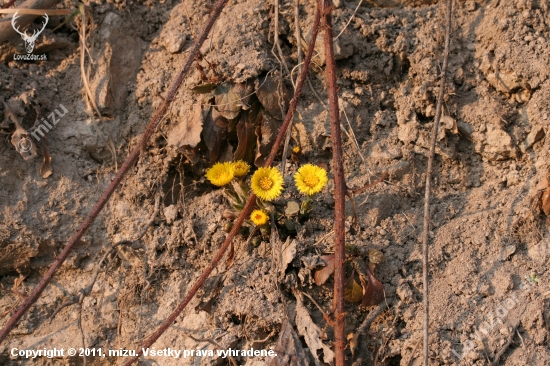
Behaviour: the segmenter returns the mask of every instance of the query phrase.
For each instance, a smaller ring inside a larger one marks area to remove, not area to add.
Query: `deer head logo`
[[[28,54],[32,53],[35,45],[35,42],[40,34],[42,33],[46,26],[48,22],[49,18],[47,14],[44,15],[45,20],[40,31],[34,30],[32,35],[28,35],[26,31],[24,32],[19,31],[19,26],[16,27],[15,20],[19,17],[17,11],[13,16],[11,22],[13,28],[16,32],[20,34],[25,43],[25,47]]]

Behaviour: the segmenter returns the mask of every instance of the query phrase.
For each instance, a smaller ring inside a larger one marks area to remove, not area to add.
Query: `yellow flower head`
[[[233,163],[233,167],[235,172],[235,176],[240,177],[244,176],[248,173],[250,169],[250,165],[244,161],[243,160],[239,160]]]
[[[266,168],[259,168],[253,175],[251,179],[251,187],[253,191],[261,200],[266,201],[271,201],[278,197],[281,193],[283,189],[283,185],[284,181],[282,175],[277,169],[272,167]]]
[[[257,226],[261,226],[267,223],[268,221],[268,215],[262,210],[254,210],[251,214],[250,218],[253,223]]]
[[[297,172],[294,176],[295,182],[298,189],[302,194],[313,195],[321,191],[328,181],[327,173],[325,169],[311,164],[306,164],[299,168]]]
[[[226,185],[231,182],[235,174],[235,170],[232,164],[228,162],[224,163],[219,163],[219,162],[206,171],[206,175],[207,179],[213,184],[217,186],[222,186]]]
[[[292,150],[293,153],[299,154],[301,151],[301,147],[298,145],[296,145]]]

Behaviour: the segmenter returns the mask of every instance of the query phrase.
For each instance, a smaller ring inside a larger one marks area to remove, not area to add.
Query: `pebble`
[[[398,297],[405,303],[410,303],[413,299],[414,294],[413,293],[411,289],[407,283],[401,283],[397,288],[396,292]]]
[[[504,248],[500,256],[500,261],[504,261],[509,259],[511,255],[515,253],[516,249],[516,246],[514,245],[509,245]]]
[[[470,11],[475,11],[476,7],[476,3],[474,1],[470,0],[469,0],[465,2],[465,6],[464,4],[466,10],[472,12]]]
[[[516,171],[512,171],[506,176],[507,186],[512,186],[517,185],[520,181],[520,177],[518,172]]]
[[[540,140],[545,136],[545,132],[543,127],[541,126],[537,126],[532,128],[532,129],[521,145],[520,143],[520,148],[525,154],[525,151],[531,148],[534,144]]]
[[[186,36],[182,34],[179,34],[175,32],[170,32],[168,36],[164,39],[164,45],[167,51],[173,54],[175,54],[181,51],[184,45],[186,40]]]

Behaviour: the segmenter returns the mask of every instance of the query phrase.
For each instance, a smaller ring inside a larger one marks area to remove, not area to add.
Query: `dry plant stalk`
[[[14,326],[36,301],[77,243],[92,224],[128,171],[133,165],[146,145],[154,130],[163,118],[183,81],[190,69],[192,64],[199,53],[200,48],[206,39],[214,24],[228,0],[217,0],[210,13],[210,18],[201,35],[192,49],[186,62],[169,89],[168,95],[155,114],[151,119],[147,128],[142,138],[142,142],[132,151],[125,161],[109,186],[104,192],[90,213],[86,218],[77,231],[69,240],[62,252],[61,252],[29,296],[12,316],[0,332],[0,343],[4,340]]]
[[[99,119],[105,129],[107,136],[107,142],[105,139],[98,126],[93,114],[93,111],[89,111],[89,116],[100,139],[105,143],[107,143],[115,164],[115,171],[118,164],[117,159],[116,148],[113,141],[108,127],[103,118],[97,105],[89,84],[89,75],[90,67],[87,71],[85,66],[87,49],[86,45],[87,41],[86,30],[87,23],[86,12],[86,7],[81,3],[79,10],[82,18],[82,22],[79,36],[81,45],[80,46],[80,61],[81,75],[87,98],[85,102],[89,103],[98,116]],[[94,24],[90,14],[90,20],[91,26]]]
[[[274,0],[274,45],[272,51],[273,54],[283,66],[287,74],[290,74],[284,55],[280,46],[279,31],[278,32],[279,26],[279,0]],[[278,48],[277,49],[279,56],[278,58],[274,52],[274,48]]]
[[[445,90],[450,41],[452,6],[452,0],[448,0],[447,7],[444,57],[438,99],[436,107],[435,118],[431,136],[429,156],[426,177],[426,181],[423,224],[422,242],[423,262],[423,305],[424,309],[423,340],[423,352],[424,366],[428,366],[429,352],[429,288],[428,284],[429,266],[429,258],[428,254],[430,209],[431,189],[431,178],[433,167],[438,128],[441,118],[442,106]]]
[[[302,58],[301,36],[299,20],[299,0],[295,0],[294,8],[295,10],[295,36],[297,40],[297,54],[298,68],[299,74],[301,70]],[[287,156],[288,156],[288,148],[290,140],[292,133],[292,123],[291,121],[285,140],[283,148],[281,170],[282,174],[284,175]],[[294,88],[296,87],[292,77],[292,73],[290,73],[290,80],[292,83]]]
[[[214,269],[218,264],[231,244],[233,239],[237,234],[244,221],[250,214],[256,202],[256,196],[252,192],[245,205],[237,219],[234,222],[234,226],[227,236],[224,242],[214,257],[211,262],[176,308],[157,330],[148,337],[137,351],[137,355],[125,363],[124,366],[129,366],[139,359],[142,353],[142,349],[150,347],[170,326],[181,313],[196,294]],[[264,166],[267,167],[271,165],[285,137],[285,133],[289,127],[294,115],[300,95],[302,91],[312,57],[320,21],[320,5],[318,5],[316,11],[306,58],[297,85],[294,95],[290,103],[288,111],[267,159]]]
[[[331,16],[332,4],[331,0],[318,0],[322,3],[324,36],[326,67],[325,66],[328,91],[333,159],[332,164],[334,179],[334,233],[334,247],[335,259],[334,282],[334,302],[333,306],[334,314],[335,354],[335,366],[345,366],[345,349],[346,339],[344,331],[344,287],[345,277],[343,265],[345,261],[345,200],[346,186],[344,178],[341,135],[336,78],[336,68],[333,45],[333,36]]]

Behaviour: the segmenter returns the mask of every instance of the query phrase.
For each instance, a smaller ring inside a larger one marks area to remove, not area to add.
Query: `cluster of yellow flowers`
[[[207,179],[213,184],[217,186],[224,186],[228,184],[232,181],[234,177],[243,177],[248,173],[250,169],[250,164],[240,160],[236,162],[217,163],[209,169],[207,170],[206,175]]]
[[[262,201],[269,202],[280,196],[283,190],[284,180],[280,171],[273,167],[260,168],[252,175],[250,187],[256,196]],[[311,164],[306,164],[299,168],[294,177],[295,183],[299,192],[310,197],[320,192],[327,183],[328,179],[326,170],[318,166]],[[249,164],[241,160],[235,162],[217,163],[206,172],[207,179],[213,184],[220,187],[228,184],[236,177],[241,178],[246,176],[251,168]],[[266,212],[262,210],[254,210],[250,218],[253,223],[258,226],[265,225],[268,221],[268,216]]]

